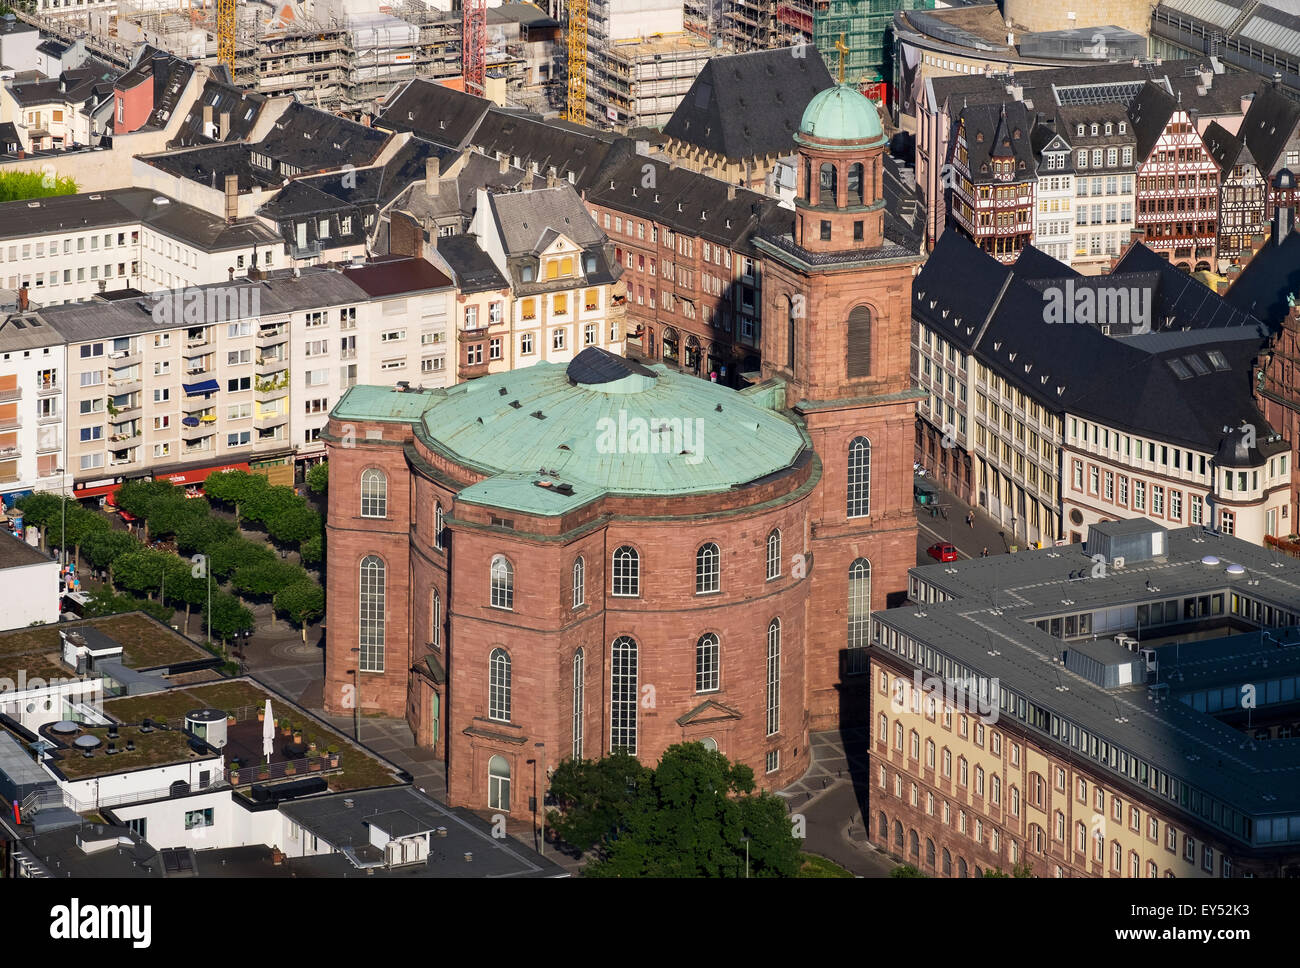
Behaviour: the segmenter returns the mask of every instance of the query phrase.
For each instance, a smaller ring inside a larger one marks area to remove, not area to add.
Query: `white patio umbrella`
[[[267,698],[264,717],[263,740],[263,752],[266,757],[268,765],[273,751],[275,729],[275,724],[272,715],[272,707],[271,700]]]

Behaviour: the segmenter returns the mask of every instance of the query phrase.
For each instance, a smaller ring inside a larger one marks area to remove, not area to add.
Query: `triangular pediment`
[[[729,720],[738,720],[742,717],[738,711],[714,700],[707,700],[677,719],[677,723],[682,727]]]

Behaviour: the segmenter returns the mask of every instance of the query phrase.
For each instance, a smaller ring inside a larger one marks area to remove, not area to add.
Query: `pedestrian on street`
[[[989,551],[987,546],[985,546],[982,551],[980,557],[983,558],[987,558],[989,555]]]
[[[974,523],[974,516],[973,511],[968,511],[966,518],[966,522],[969,527],[973,529]]]

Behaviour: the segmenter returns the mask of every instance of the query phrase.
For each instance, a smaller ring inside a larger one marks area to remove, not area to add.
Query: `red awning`
[[[74,488],[72,496],[76,499],[82,499],[110,494],[109,503],[113,503],[111,495],[120,487],[120,484],[115,483],[111,484],[81,489],[74,486]]]
[[[210,474],[222,471],[233,470],[250,471],[248,462],[243,462],[182,471],[174,473],[160,475],[157,479],[164,480],[174,485],[198,484],[204,481]]]

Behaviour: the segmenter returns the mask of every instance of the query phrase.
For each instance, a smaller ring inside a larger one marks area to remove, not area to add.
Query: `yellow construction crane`
[[[216,0],[217,14],[217,26],[218,62],[225,65],[229,71],[233,81],[235,74],[236,35],[236,0]]]
[[[567,119],[582,124],[586,124],[586,86],[588,9],[586,0],[569,0],[568,6]]]

